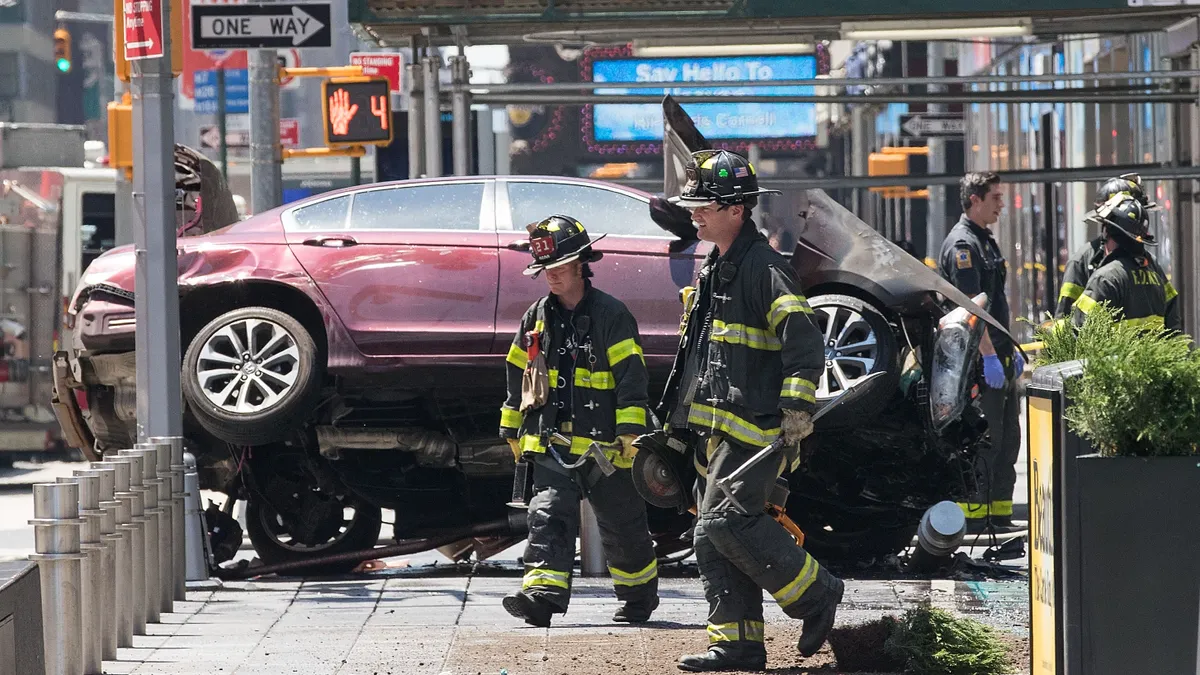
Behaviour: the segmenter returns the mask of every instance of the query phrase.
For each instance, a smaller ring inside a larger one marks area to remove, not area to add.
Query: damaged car
[[[524,309],[546,292],[543,284],[521,275],[529,257],[525,226],[552,213],[578,214],[592,232],[607,234],[595,283],[622,298],[639,322],[654,402],[665,384],[679,340],[680,289],[691,284],[709,245],[698,241],[689,214],[655,195],[611,183],[551,176],[470,176],[380,183],[327,192],[178,240],[185,445],[196,458],[203,488],[218,491],[247,502],[247,535],[264,564],[321,561],[330,572],[355,567],[339,555],[376,545],[385,508],[394,511],[397,540],[459,540],[441,550],[453,558],[486,557],[524,538],[517,520],[509,519],[515,466],[508,446],[497,437],[506,354]],[[926,507],[970,492],[974,449],[986,440],[986,427],[974,402],[972,351],[988,318],[975,303],[818,190],[811,190],[803,213],[784,225],[796,244],[791,256],[827,341],[827,360],[818,398],[823,403],[875,372],[884,383],[824,418],[804,448],[809,461],[791,476],[787,512],[807,535],[806,547],[830,560],[894,554],[909,544]],[[73,422],[87,426],[93,458],[130,446],[135,442],[134,249],[127,246],[107,251],[86,269],[69,308],[70,347],[55,359],[61,381],[84,401]],[[660,555],[686,555],[691,514],[676,503],[650,508],[651,529]],[[668,135],[676,153],[705,142],[682,116]],[[237,546],[226,542],[227,560]]]

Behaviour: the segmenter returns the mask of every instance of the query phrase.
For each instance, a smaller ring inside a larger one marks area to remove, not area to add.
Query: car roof
[[[613,182],[578,177],[545,175],[484,175],[452,176],[398,180],[374,183],[368,183],[336,189],[316,194],[286,205],[288,207],[316,200],[368,189],[375,189],[383,187],[394,187],[428,184],[441,184],[461,182],[477,182],[481,180],[500,180],[526,182],[552,182],[591,185],[630,192],[648,199],[653,195],[638,188]]]

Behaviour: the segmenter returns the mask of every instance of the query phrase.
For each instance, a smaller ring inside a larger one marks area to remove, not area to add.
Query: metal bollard
[[[908,562],[908,568],[912,571],[929,571],[951,562],[951,558],[963,541],[966,529],[966,522],[964,512],[956,503],[949,501],[942,501],[929,508],[922,517],[917,532],[918,544]]]
[[[81,567],[81,606],[83,662],[85,675],[102,675],[102,635],[101,588],[105,583],[103,577],[104,547],[101,541],[101,522],[104,514],[99,508],[99,477],[84,471],[75,471],[73,477],[58,477],[57,483],[76,483],[79,487],[79,514],[84,521],[81,533],[81,552],[85,555]]]
[[[101,539],[104,549],[101,593],[102,635],[102,659],[111,661],[117,659],[118,639],[118,610],[120,593],[129,591],[119,587],[118,564],[128,565],[127,559],[120,559],[120,543],[125,535],[116,531],[119,503],[115,499],[116,469],[101,462],[93,462],[88,472],[99,477],[99,505],[102,514],[101,523]]]
[[[147,619],[146,596],[146,538],[147,530],[144,512],[145,506],[144,496],[141,490],[141,467],[134,462],[135,458],[123,457],[113,457],[109,461],[124,467],[125,482],[122,491],[121,474],[118,474],[117,499],[123,504],[120,516],[128,519],[124,528],[129,536],[130,549],[129,582],[129,599],[130,635],[145,635]],[[132,646],[132,637],[127,645],[122,642],[121,646]]]
[[[79,517],[79,486],[77,482],[33,484],[35,518],[29,521],[35,528],[35,554],[29,557],[38,563],[42,605],[45,675],[79,675],[84,672],[82,637],[81,591],[83,554],[80,549],[81,531],[84,520]]]
[[[185,483],[186,525],[185,530],[186,542],[186,581],[203,581],[208,579],[210,566],[212,559],[209,550],[206,525],[201,504],[198,474],[195,469],[195,459],[191,453],[185,453],[184,464],[186,468]]]
[[[172,436],[170,437],[150,437],[149,442],[159,444],[168,444],[168,466],[171,485],[171,500],[173,504],[172,519],[172,555],[174,588],[174,601],[186,601],[186,550],[185,525],[184,444],[184,437]]]
[[[158,505],[162,512],[160,519],[159,555],[160,611],[164,613],[173,613],[174,593],[174,564],[173,560],[174,550],[174,504],[171,492],[171,482],[169,469],[171,448],[169,443],[150,442],[152,443],[138,444],[134,448],[146,451],[148,460],[153,459],[154,475],[152,479],[156,481]]]
[[[131,476],[131,490],[143,494],[143,513],[146,532],[144,544],[145,566],[144,585],[147,623],[157,623],[161,622],[160,543],[160,519],[162,511],[157,502],[158,496],[158,485],[147,477],[154,474],[156,460],[152,457],[153,453],[134,449],[124,449],[118,452],[118,457],[136,460],[136,468],[140,474],[140,484]]]

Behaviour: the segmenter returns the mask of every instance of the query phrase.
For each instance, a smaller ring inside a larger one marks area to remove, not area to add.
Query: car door
[[[488,180],[381,185],[304,204],[284,213],[283,220],[290,248],[332,306],[360,350],[368,356],[488,355],[493,341],[499,265],[494,220],[494,183]]]
[[[678,346],[678,328],[682,306],[679,299],[679,289],[691,283],[705,247],[698,253],[696,243],[674,253],[668,248],[675,239],[650,219],[647,196],[612,185],[582,180],[524,179],[513,177],[497,183],[497,218],[500,247],[500,291],[496,315],[497,337],[493,352],[506,352],[525,310],[548,290],[544,279],[523,276],[522,271],[532,260],[527,247],[527,225],[559,213],[577,219],[592,235],[608,234],[596,247],[605,257],[593,265],[593,285],[624,302],[637,319],[646,355],[660,366],[672,359]]]

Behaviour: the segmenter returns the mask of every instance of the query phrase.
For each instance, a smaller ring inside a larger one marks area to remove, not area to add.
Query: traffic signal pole
[[[156,436],[182,436],[182,397],[180,381],[180,327],[177,277],[173,105],[173,78],[170,43],[172,31],[162,31],[163,53],[162,57],[139,60],[133,63],[133,120],[135,151],[134,205],[136,224],[136,303],[137,438],[140,443]],[[171,26],[171,2],[162,2],[163,25]]]
[[[257,214],[270,210],[282,204],[282,160],[279,134],[280,118],[279,83],[279,68],[276,50],[249,50],[250,126],[251,182],[251,202],[253,212]]]

